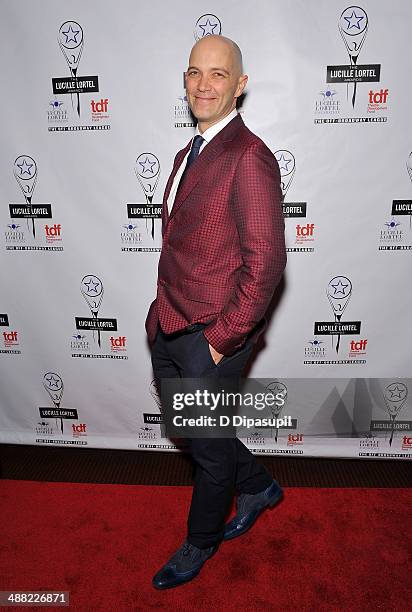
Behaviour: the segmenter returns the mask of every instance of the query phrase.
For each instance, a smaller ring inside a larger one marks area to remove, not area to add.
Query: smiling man
[[[236,44],[228,39],[221,37],[209,37],[200,40],[194,47],[189,58],[189,65],[186,75],[186,85],[188,101],[192,111],[198,121],[198,129],[201,133],[229,115],[235,109],[237,98],[242,94],[248,79],[243,73],[242,60],[240,50]]]
[[[263,142],[246,127],[235,108],[249,78],[244,74],[240,49],[233,41],[221,36],[207,36],[196,43],[191,52],[185,79],[189,105],[198,122],[195,136],[176,156],[173,169],[166,186],[162,214],[163,242],[158,271],[157,295],[150,307],[146,322],[146,328],[151,346],[153,370],[159,389],[163,378],[239,378],[249,359],[255,342],[265,325],[264,316],[284,269],[286,261],[279,169],[275,157]],[[246,532],[264,509],[277,503],[283,494],[279,485],[238,438],[194,437],[186,440],[196,467],[186,540],[173,556],[154,576],[153,585],[158,589],[171,588],[194,578],[223,541],[237,537]],[[238,495],[236,516],[225,526],[225,522],[235,491]]]

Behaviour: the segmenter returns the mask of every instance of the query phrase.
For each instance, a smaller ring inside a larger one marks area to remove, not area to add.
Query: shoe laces
[[[204,550],[199,548],[194,545],[190,544],[189,542],[185,542],[182,547],[181,551],[181,555],[184,557],[190,556],[190,557],[192,561],[196,561],[202,557],[205,552],[210,553],[209,549]]]

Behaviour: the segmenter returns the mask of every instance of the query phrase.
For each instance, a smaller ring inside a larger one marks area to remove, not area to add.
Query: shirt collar
[[[207,129],[201,134],[200,133],[197,125],[195,135],[201,135],[207,144],[228,124],[228,123],[238,115],[237,111],[235,107],[228,115],[218,122]]]

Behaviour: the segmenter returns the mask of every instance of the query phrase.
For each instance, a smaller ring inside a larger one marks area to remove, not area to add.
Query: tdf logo
[[[17,331],[12,331],[8,332],[3,332],[4,344],[6,346],[13,346],[18,345],[18,335]]]
[[[111,336],[110,339],[111,347],[111,351],[116,352],[121,351],[125,351],[126,349],[126,336],[121,336],[115,337]]]
[[[388,94],[388,89],[380,89],[380,91],[375,92],[371,90],[369,92],[369,103],[372,104],[383,104],[387,102]]]

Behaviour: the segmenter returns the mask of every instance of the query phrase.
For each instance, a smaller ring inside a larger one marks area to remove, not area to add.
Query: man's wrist
[[[238,349],[244,342],[237,342],[232,339],[225,339],[221,340],[220,337],[221,335],[218,330],[214,328],[216,324],[212,324],[206,328],[203,333],[210,346],[214,348],[214,350],[220,354],[228,356]]]

